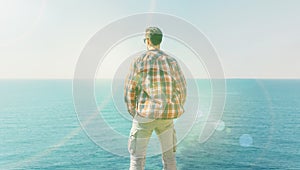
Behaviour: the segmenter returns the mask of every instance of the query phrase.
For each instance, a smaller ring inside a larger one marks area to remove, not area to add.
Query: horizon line
[[[254,77],[230,77],[228,78],[223,78],[225,79],[223,80],[245,79],[243,80],[249,79],[253,79],[253,80],[257,79],[264,80],[300,80],[300,76],[299,78],[295,77],[296,78],[288,77],[287,78],[281,77],[256,77],[258,78]],[[0,80],[74,80],[74,78],[0,78]],[[196,79],[203,80],[220,79],[224,79],[222,78],[185,78],[188,79]],[[95,80],[111,80],[114,78],[95,78]],[[117,78],[120,79],[126,79],[124,78]]]

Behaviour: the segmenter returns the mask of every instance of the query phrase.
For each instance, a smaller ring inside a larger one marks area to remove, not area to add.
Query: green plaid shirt
[[[136,113],[143,117],[149,118],[160,119],[170,119],[179,117],[184,111],[183,105],[184,105],[186,98],[186,81],[182,72],[176,60],[160,50],[148,50],[139,57],[132,63],[129,75],[127,77],[125,84],[125,91],[124,93],[126,105],[127,104],[128,111],[133,117]]]

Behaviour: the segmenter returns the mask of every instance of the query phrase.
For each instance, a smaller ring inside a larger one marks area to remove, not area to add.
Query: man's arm
[[[177,61],[174,67],[176,81],[175,86],[176,90],[180,93],[180,101],[183,106],[186,100],[186,81],[183,73]]]
[[[130,72],[125,82],[124,97],[125,101],[127,105],[128,112],[133,116],[136,114],[136,100],[139,89],[138,86],[139,88],[138,81],[139,83],[138,77],[136,71],[136,69],[135,60],[131,66],[130,71]]]

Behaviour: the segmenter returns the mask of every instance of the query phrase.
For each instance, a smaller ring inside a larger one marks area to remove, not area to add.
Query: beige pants
[[[130,153],[130,170],[144,170],[146,155],[146,151],[148,143],[153,131],[154,130],[158,136],[161,145],[162,155],[162,159],[164,170],[176,170],[176,160],[175,156],[176,148],[176,133],[174,127],[173,120],[171,119],[163,120],[159,119],[151,121],[145,122],[146,121],[141,121],[140,116],[135,116],[133,120],[132,126],[128,143],[128,149]]]

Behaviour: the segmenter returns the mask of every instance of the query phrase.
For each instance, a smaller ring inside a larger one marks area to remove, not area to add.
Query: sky
[[[94,0],[0,0],[0,78],[5,79],[72,79],[78,58],[82,50],[93,35],[107,25],[119,19],[135,14],[147,12],[156,12],[176,16],[192,24],[207,37],[216,50],[223,69],[225,78],[281,78],[285,79],[300,78],[300,70],[299,66],[300,60],[300,0],[212,0],[206,1],[202,0],[192,1],[156,0],[112,0],[108,1]],[[136,52],[145,48],[140,35],[125,40],[110,50],[104,60],[98,68],[97,77],[109,78],[114,76],[123,61]],[[176,55],[181,62],[187,66],[195,77],[210,77],[205,70],[205,64],[194,60],[195,54],[178,42],[167,37],[163,42],[162,49]]]

